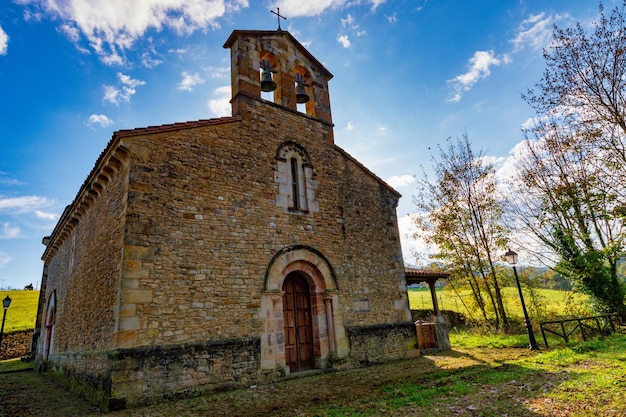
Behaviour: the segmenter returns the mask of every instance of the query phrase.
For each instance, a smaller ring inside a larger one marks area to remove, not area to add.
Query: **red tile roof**
[[[148,133],[173,131],[175,130],[186,129],[204,126],[240,121],[242,120],[242,116],[234,116],[232,117],[226,117],[207,119],[203,119],[195,121],[182,122],[144,127],[129,129],[124,129],[114,132],[114,137],[132,136],[132,135]]]

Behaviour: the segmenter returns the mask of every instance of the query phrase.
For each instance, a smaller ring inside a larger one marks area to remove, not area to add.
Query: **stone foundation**
[[[156,403],[161,400],[194,396],[206,392],[249,386],[258,383],[260,364],[259,360],[260,338],[247,338],[164,346],[148,346],[87,354],[72,354],[55,356],[46,364],[39,364],[38,370],[45,370],[57,382],[105,410],[114,410]]]
[[[33,334],[33,330],[24,330],[26,331],[21,331],[4,334],[2,340],[2,344],[0,347],[0,360],[4,360],[27,356],[29,354],[31,338]]]
[[[351,357],[353,366],[361,366],[384,362],[392,360],[403,359],[419,356],[415,327],[414,323],[408,322],[406,323],[384,324],[378,325],[349,327],[347,330],[351,346]]]

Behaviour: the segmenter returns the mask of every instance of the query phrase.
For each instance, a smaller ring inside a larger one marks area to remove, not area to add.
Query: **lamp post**
[[[1,349],[5,320],[7,311],[11,303],[11,299],[8,295],[2,300],[4,310],[2,322],[0,329],[0,347]]]
[[[520,298],[524,316],[525,324],[527,330],[530,343],[530,350],[539,350],[528,314],[524,300],[523,295],[517,273],[516,269],[516,265],[518,260],[518,254],[510,249],[504,254],[504,256],[507,262],[512,266]]]

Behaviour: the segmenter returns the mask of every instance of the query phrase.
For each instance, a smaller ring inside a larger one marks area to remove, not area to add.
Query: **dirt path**
[[[487,366],[530,354],[526,349],[485,349],[478,351],[450,351],[421,357],[416,359],[351,370],[299,378],[274,384],[163,403],[157,405],[110,413],[104,413],[35,372],[0,374],[0,417],[11,416],[53,416],[57,417],[70,416],[193,416],[197,415],[214,416],[287,416],[308,415],[309,410],[329,406],[340,408],[342,404],[354,404],[380,396],[384,386],[391,383],[414,382],[424,375],[439,371],[478,366]]]

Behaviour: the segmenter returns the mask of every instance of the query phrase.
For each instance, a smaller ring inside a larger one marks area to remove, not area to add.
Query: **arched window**
[[[291,213],[305,213],[318,211],[318,206],[315,200],[315,190],[317,186],[316,182],[313,177],[313,170],[308,153],[298,144],[294,142],[285,142],[279,147],[276,158],[277,160],[277,169],[275,173],[275,180],[278,184],[278,195],[276,199],[277,205],[285,208],[285,211]]]
[[[295,210],[306,209],[306,200],[305,185],[303,180],[304,172],[299,172],[302,171],[302,164],[297,158],[293,157],[290,160],[290,180],[292,188],[291,197],[292,195],[290,208]]]

